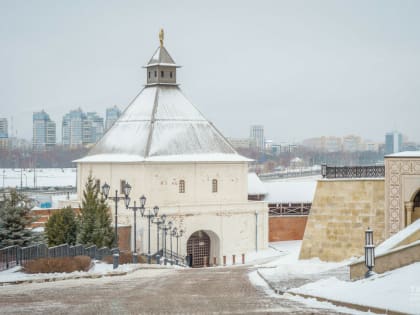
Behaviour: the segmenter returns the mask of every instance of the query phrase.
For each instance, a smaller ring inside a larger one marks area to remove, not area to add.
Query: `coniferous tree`
[[[99,193],[99,187],[95,186],[93,177],[89,175],[83,194],[82,206],[79,218],[79,227],[78,242],[87,245],[95,245],[99,247],[108,246],[109,248],[112,244],[114,239],[113,229],[111,226],[111,219],[109,211],[104,199]]]
[[[114,230],[111,225],[112,223],[109,207],[107,205],[104,198],[101,195],[97,209],[95,224],[94,237],[93,235],[94,243],[99,247],[112,247],[114,240]]]
[[[49,246],[54,246],[66,243],[73,246],[76,242],[77,232],[77,225],[76,216],[74,211],[71,207],[67,207],[60,210],[53,214],[49,219],[45,225],[45,232]]]
[[[29,225],[37,219],[30,215],[31,203],[27,197],[13,189],[9,196],[3,195],[3,200],[0,201],[0,248],[14,245],[25,246],[40,240],[39,235],[34,234],[29,228],[28,230]]]

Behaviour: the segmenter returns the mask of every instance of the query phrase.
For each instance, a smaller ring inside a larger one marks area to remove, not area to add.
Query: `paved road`
[[[260,287],[255,287],[250,283],[248,275],[250,269],[246,267],[234,268],[181,269],[173,270],[140,270],[126,276],[95,279],[68,280],[56,282],[5,286],[0,288],[0,314],[199,314],[206,313],[243,314],[247,313],[258,314],[283,314],[287,313],[302,314],[337,314],[330,310],[314,309],[282,297],[273,297],[269,295]]]

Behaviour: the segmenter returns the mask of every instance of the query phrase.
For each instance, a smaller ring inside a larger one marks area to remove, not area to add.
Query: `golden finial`
[[[161,28],[159,34],[160,46],[163,47],[164,36],[164,32],[163,28]]]

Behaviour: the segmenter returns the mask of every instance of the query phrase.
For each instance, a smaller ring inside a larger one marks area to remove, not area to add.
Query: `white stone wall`
[[[84,163],[78,165],[78,193],[79,199],[90,172],[92,176],[101,181],[101,185],[106,181],[111,187],[110,193],[115,193],[115,189],[120,189],[120,180],[126,180],[132,187],[131,197],[138,199],[142,194],[147,197],[149,205],[156,204],[160,206],[171,205],[236,202],[245,202],[247,198],[247,163],[179,163],[175,164],[163,163],[114,164],[108,163]],[[212,179],[218,179],[218,193],[212,193]],[[179,182],[182,178],[185,182],[186,189],[185,193],[179,193]]]
[[[247,162],[238,163],[140,163],[136,164],[84,163],[78,165],[78,196],[81,201],[84,184],[90,172],[95,179],[100,179],[102,185],[105,181],[111,186],[110,195],[115,195],[115,189],[120,189],[120,179],[128,181],[132,187],[130,197],[139,204],[138,198],[143,194],[147,197],[146,207],[160,206],[160,214],[165,213],[179,228],[183,228],[187,232],[179,241],[181,254],[186,255],[186,244],[189,237],[196,231],[203,230],[211,237],[211,254],[220,264],[223,254],[231,258],[232,253],[236,255],[239,262],[239,255],[257,249],[265,249],[268,245],[268,206],[262,202],[248,202],[247,197]],[[137,247],[140,252],[147,252],[147,237],[148,227],[146,218],[141,219],[137,212]],[[133,213],[125,208],[123,201],[119,202],[118,223],[124,225],[131,225],[133,221]],[[156,252],[156,224],[151,224],[151,252]],[[186,193],[179,193],[179,183],[181,179],[185,180]],[[218,193],[212,193],[212,179],[218,179]],[[173,238],[173,250],[176,251],[176,239]],[[256,211],[258,215],[258,226],[256,230]],[[113,201],[109,204],[114,212]],[[169,236],[166,244],[169,250]]]

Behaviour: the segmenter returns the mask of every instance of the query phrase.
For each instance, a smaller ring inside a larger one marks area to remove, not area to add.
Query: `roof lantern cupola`
[[[176,68],[180,68],[174,61],[164,46],[164,31],[162,28],[159,33],[159,37],[160,45],[157,49],[148,63],[145,67],[147,70],[147,86],[156,85],[177,85],[176,78]]]

